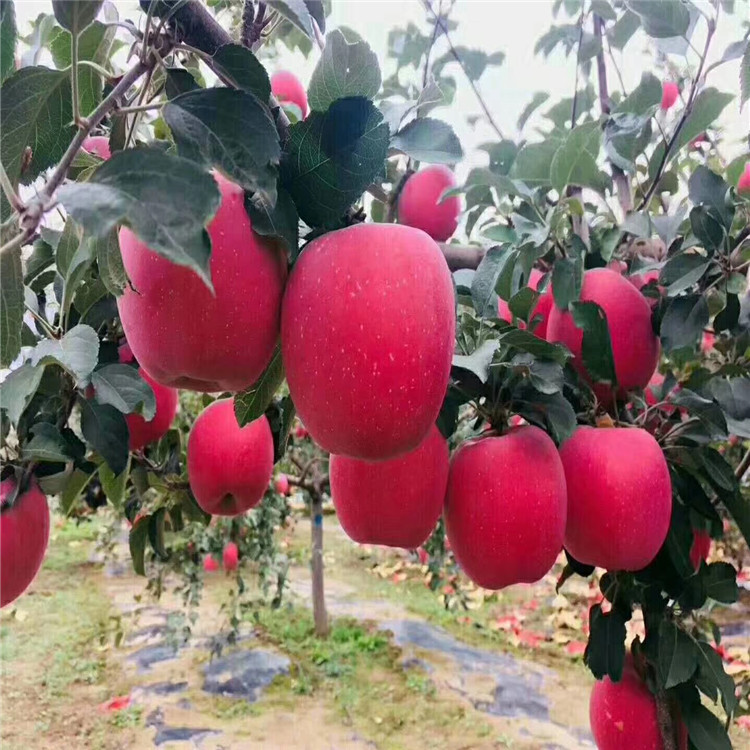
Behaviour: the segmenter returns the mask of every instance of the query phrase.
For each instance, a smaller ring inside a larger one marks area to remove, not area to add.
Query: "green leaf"
[[[68,516],[76,501],[80,496],[81,493],[91,480],[94,474],[89,474],[79,469],[75,469],[70,476],[60,497],[60,508],[64,516]]]
[[[112,505],[119,509],[126,497],[126,493],[127,481],[129,476],[130,456],[128,458],[128,465],[125,470],[116,476],[106,463],[102,463],[99,467],[98,472],[103,491]]]
[[[625,619],[619,609],[613,609],[607,613],[602,612],[601,605],[597,604],[591,607],[589,615],[590,630],[589,641],[584,654],[584,661],[594,676],[598,679],[608,676],[616,683],[622,678],[625,655],[625,640],[626,634]]]
[[[277,171],[281,153],[278,133],[269,109],[254,96],[242,91],[225,88],[212,88],[192,91],[178,96],[167,104],[163,111],[164,118],[172,131],[180,156],[208,166],[216,166],[232,180],[248,190],[259,194],[271,205],[275,204]]]
[[[499,341],[496,339],[491,339],[484,342],[470,355],[458,355],[454,354],[452,362],[453,367],[470,371],[483,383],[487,382],[489,375],[489,370],[493,357],[499,346]]]
[[[148,532],[149,540],[154,551],[162,561],[166,560],[168,556],[164,540],[164,532],[166,508],[161,507],[150,516]]]
[[[145,560],[144,562],[146,544],[148,540],[148,535],[150,520],[150,516],[144,516],[135,521],[129,533],[129,546],[134,572],[138,575],[145,576]]]
[[[690,200],[696,205],[702,204],[710,207],[721,220],[727,230],[731,227],[734,216],[734,206],[727,199],[729,185],[718,175],[703,165],[699,165],[690,177],[688,183]]]
[[[81,240],[81,234],[80,229],[72,218],[68,217],[65,223],[64,228],[58,242],[55,253],[55,260],[59,274],[63,279],[67,275],[72,261],[79,247]]]
[[[687,388],[682,388],[670,395],[670,402],[678,406],[686,408],[690,415],[699,419],[705,428],[707,433],[712,440],[726,440],[728,436],[726,420],[719,405],[712,400],[704,398]]]
[[[512,409],[529,422],[548,431],[556,443],[560,445],[572,435],[577,426],[576,414],[568,400],[560,393],[548,394],[540,391],[530,383],[524,383],[513,392],[511,403]]]
[[[165,93],[168,100],[171,100],[182,94],[199,89],[200,85],[188,70],[181,68],[165,67],[166,78],[165,85]]]
[[[488,66],[493,65],[498,66],[504,62],[505,56],[503,52],[498,51],[489,55],[482,50],[468,48],[462,45],[457,45],[433,62],[432,71],[436,78],[440,76],[445,66],[456,61],[458,56],[463,71],[472,82],[480,78]]]
[[[635,172],[637,158],[643,153],[651,138],[650,116],[642,116],[630,113],[614,113],[607,121],[604,132],[604,149],[611,162],[627,173],[631,174]]]
[[[289,436],[294,420],[296,413],[296,408],[290,396],[284,396],[277,407],[281,417],[277,420],[270,420],[274,444],[274,463],[278,462],[285,454]]]
[[[723,410],[727,423],[728,430],[732,433],[744,438],[750,438],[750,379],[741,377],[729,379],[713,377],[707,385],[707,390]]]
[[[690,22],[690,14],[685,4],[680,0],[661,0],[657,2],[650,0],[625,0],[625,6],[639,17],[644,30],[650,37],[659,38],[682,37],[686,35]]]
[[[380,67],[377,56],[366,42],[354,32],[348,29],[336,29],[327,35],[325,48],[312,75],[308,89],[309,106],[313,110],[324,112],[335,100],[347,97],[362,97],[372,100],[379,91],[381,83]]]
[[[721,499],[723,504],[731,515],[744,538],[746,543],[750,544],[750,502],[740,491],[736,490],[731,492],[725,491],[721,492]],[[715,478],[717,474],[711,475]],[[730,472],[732,467],[729,467]]]
[[[600,192],[604,191],[610,184],[608,177],[599,170],[596,161],[600,150],[601,132],[598,122],[581,124],[570,132],[565,141],[557,150],[550,165],[550,177],[552,186],[562,195],[567,185],[575,185],[581,187],[589,187]]]
[[[726,330],[731,330],[737,325],[741,311],[741,306],[738,295],[734,294],[728,293],[726,297],[726,306],[715,316],[713,328],[716,333]]]
[[[716,652],[710,644],[703,642],[699,642],[698,663],[699,675],[696,681],[699,689],[715,702],[716,698],[716,690],[718,689],[725,710],[728,714],[732,713],[737,704],[734,681],[724,670],[721,656]]]
[[[88,240],[83,240],[78,246],[71,260],[64,278],[63,295],[62,301],[60,306],[61,316],[67,316],[72,301],[86,273],[95,259],[95,247]]]
[[[690,679],[698,667],[698,657],[696,644],[684,630],[670,620],[662,620],[659,626],[658,657],[659,675],[665,689],[669,689]]]
[[[54,363],[58,364],[74,376],[80,385],[87,382],[97,363],[99,352],[99,339],[95,330],[87,325],[79,324],[71,329],[60,339],[46,339],[40,342],[31,352],[30,359],[32,365]]]
[[[391,147],[419,161],[443,164],[455,164],[463,158],[463,150],[460,143],[451,126],[441,121],[432,118],[422,117],[411,121],[391,138]]]
[[[15,186],[19,182],[29,184],[45,170],[59,161],[73,138],[76,130],[72,123],[72,98],[69,72],[53,70],[42,66],[21,68],[4,81],[0,90],[0,131],[4,135],[0,141],[0,160],[5,168],[11,183]],[[9,217],[9,205],[3,193],[0,197],[0,218],[4,221]],[[30,156],[23,171],[25,151],[30,148]]]
[[[510,177],[517,179],[533,187],[550,185],[550,165],[560,145],[560,141],[549,139],[541,143],[526,144],[517,154],[510,171]]]
[[[627,9],[612,27],[607,30],[607,34],[613,47],[617,49],[622,50],[635,33],[640,27],[640,20],[638,16]]]
[[[552,275],[552,291],[555,305],[561,310],[568,310],[571,304],[579,299],[583,281],[583,260],[581,256],[559,259],[554,265]]]
[[[523,330],[506,323],[499,336],[500,343],[531,354],[535,357],[551,360],[563,366],[570,356],[569,351],[562,344],[554,344],[538,337],[528,330]]]
[[[734,604],[738,599],[739,593],[736,579],[737,573],[735,569],[731,564],[723,562],[716,562],[708,565],[702,570],[702,578],[704,583],[707,596],[719,602],[727,604]]]
[[[14,250],[6,251],[0,257],[0,367],[7,367],[13,362],[20,352],[24,310],[24,286],[22,261],[20,247]]]
[[[740,109],[744,108],[745,103],[750,99],[750,44],[748,44],[745,49],[740,65]]]
[[[695,294],[690,294],[685,296],[672,299],[661,321],[660,337],[664,352],[669,352],[686,347],[694,347],[698,345],[709,319],[709,311],[707,301],[703,295]]]
[[[573,320],[576,326],[583,330],[582,349],[582,358],[584,367],[595,382],[603,382],[616,385],[617,380],[609,330],[605,311],[597,303],[589,301],[578,301],[571,304]]]
[[[266,0],[266,4],[270,9],[274,10],[287,19],[304,33],[308,38],[315,39],[312,23],[313,18],[306,4],[303,0]]]
[[[607,0],[592,0],[591,6],[591,10],[598,15],[604,20],[611,21],[615,21],[617,18],[617,14],[610,4]]]
[[[12,0],[0,0],[0,83],[6,79],[7,76],[15,70],[15,55],[17,39],[17,31],[14,5]]]
[[[529,118],[539,107],[549,99],[550,93],[539,91],[534,93],[531,100],[524,108],[519,116],[517,123],[517,130],[522,131]]]
[[[289,193],[300,212],[300,216],[310,227],[331,227],[337,224],[350,206],[361,197],[364,190],[384,169],[388,146],[388,127],[382,120],[382,114],[365,98],[338,99],[325,113],[312,112],[304,121],[296,123],[290,128],[289,150],[282,161],[282,184]]]
[[[42,462],[61,463],[66,463],[73,460],[74,456],[68,443],[55,425],[45,422],[38,422],[30,428],[33,437],[23,448],[23,458]]]
[[[272,208],[258,195],[246,195],[245,207],[250,218],[253,230],[260,235],[277,238],[284,245],[293,262],[297,258],[299,239],[299,218],[295,204],[288,192],[282,188],[278,188],[276,204]]]
[[[99,22],[94,22],[81,33],[79,40],[78,59],[91,61],[101,66],[107,66],[115,37],[116,27],[105,25]],[[85,116],[90,114],[102,99],[103,83],[100,73],[88,66],[80,66],[78,73],[80,111]],[[58,28],[51,38],[49,45],[53,60],[58,70],[68,67],[72,64],[71,47],[71,33]]]
[[[55,17],[62,27],[74,34],[79,34],[86,27],[93,22],[103,4],[103,0],[52,0],[52,4]]]
[[[113,363],[96,370],[92,376],[92,384],[95,390],[96,400],[101,404],[110,404],[124,414],[139,413],[148,421],[154,418],[156,407],[156,403],[153,389],[140,375],[136,369],[126,364]]]
[[[239,426],[242,427],[257,419],[264,414],[285,377],[280,346],[277,345],[269,364],[256,382],[249,388],[242,392],[235,395],[234,400],[234,410]]]
[[[85,441],[99,453],[109,466],[116,476],[127,468],[129,451],[128,447],[129,435],[127,424],[122,413],[112,406],[98,404],[97,401],[80,398],[79,403],[81,411],[81,428]]]
[[[229,43],[220,47],[213,56],[213,63],[217,73],[234,87],[255,95],[264,105],[268,102],[271,92],[270,80],[265,68],[251,50],[239,44]]]
[[[719,219],[711,209],[705,206],[694,206],[690,212],[690,224],[693,232],[699,241],[710,254],[721,249],[724,241],[726,232]]]
[[[700,253],[689,251],[684,251],[673,256],[669,259],[661,271],[659,277],[659,282],[667,287],[668,296],[674,296],[690,288],[700,280],[710,265],[710,260]]]
[[[683,712],[683,719],[688,731],[691,747],[695,750],[732,750],[732,745],[723,725],[719,720],[709,709],[697,703],[691,710]]]
[[[511,274],[518,257],[518,252],[499,247],[494,247],[489,249],[481,261],[471,282],[471,294],[474,307],[478,315],[482,318],[497,316],[497,295],[495,289],[501,274]]]
[[[120,296],[128,284],[128,277],[123,264],[116,229],[112,229],[104,236],[86,238],[92,244],[98,268],[100,278],[108,291],[115,296]]]
[[[57,195],[66,208],[91,236],[103,237],[119,223],[129,226],[149,248],[177,264],[191,268],[210,286],[209,266],[210,240],[205,226],[219,208],[220,196],[215,180],[191,161],[167,154],[160,149],[144,147],[117,152],[99,167],[88,182],[69,184],[62,187]]]
[[[652,73],[647,71],[643,73],[640,81],[637,87],[617,105],[614,112],[621,113],[629,113],[642,116],[652,113],[660,104],[662,96],[662,85],[658,78]]]
[[[513,316],[522,320],[526,323],[529,323],[529,316],[534,308],[540,296],[538,292],[527,286],[522,288],[512,296],[508,302],[508,306]]]
[[[45,367],[35,367],[29,364],[25,364],[10,372],[0,385],[0,406],[5,410],[12,425],[17,426],[21,416],[39,387]]]

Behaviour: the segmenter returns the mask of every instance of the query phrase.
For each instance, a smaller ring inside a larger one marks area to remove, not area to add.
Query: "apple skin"
[[[712,541],[710,534],[703,529],[693,529],[693,540],[690,552],[690,560],[693,567],[697,572],[700,568],[701,562],[708,559],[710,553]]]
[[[274,487],[277,493],[285,496],[289,494],[290,490],[290,484],[288,478],[285,474],[281,473],[277,477],[274,483]]]
[[[109,159],[111,156],[111,152],[108,138],[104,136],[88,136],[83,142],[82,149],[89,153],[94,154],[105,160]]]
[[[562,548],[567,508],[565,476],[558,452],[551,438],[542,430],[532,425],[510,429],[506,435],[472,440],[463,443],[454,454],[450,467],[444,514],[448,539],[458,562],[470,579],[483,588],[498,589],[517,583],[530,583],[541,579],[552,567]]]
[[[612,270],[600,268],[585,272],[580,299],[599,303],[606,315],[610,333],[616,373],[620,389],[624,391],[646,387],[657,366],[660,349],[659,341],[653,331],[651,323],[651,308],[641,293],[625,278]],[[550,311],[547,330],[547,339],[551,342],[560,342],[566,345],[574,355],[573,364],[582,376],[588,378],[581,359],[583,331],[575,326],[572,315],[567,311],[562,311],[554,304]]]
[[[739,178],[737,186],[737,190],[739,194],[750,195],[750,162],[747,162],[743,171]]]
[[[138,370],[140,375],[151,387],[154,393],[156,404],[155,416],[148,422],[142,415],[133,413],[125,415],[129,431],[129,447],[130,451],[136,451],[151,443],[155,442],[162,438],[170,428],[177,412],[178,404],[178,393],[175,389],[159,384],[142,367]]]
[[[217,572],[220,568],[219,564],[213,556],[206,554],[203,560],[203,567],[205,572]]]
[[[460,199],[454,196],[438,204],[440,197],[445,190],[456,187],[455,176],[449,168],[443,165],[432,165],[410,176],[406,181],[398,198],[398,220],[401,224],[419,229],[427,233],[436,241],[442,242],[448,240],[456,230],[461,209]]]
[[[533,331],[536,336],[542,339],[546,339],[549,313],[554,304],[553,296],[550,287],[539,297],[530,317],[531,321],[538,316],[542,316]],[[507,302],[498,297],[498,317],[508,322],[512,322],[513,317]],[[529,277],[528,286],[537,291],[540,282],[544,275],[539,269],[532,269]],[[526,328],[526,324],[519,320],[519,328]]]
[[[50,527],[50,516],[47,500],[36,481],[32,479],[28,489],[17,497],[12,507],[5,507],[6,500],[16,488],[16,480],[13,476],[0,482],[0,503],[3,507],[0,513],[0,607],[4,607],[18,598],[28,587],[37,575],[45,555],[48,544]]]
[[[156,381],[168,386],[206,392],[243,390],[254,383],[270,361],[278,337],[281,300],[287,273],[285,259],[276,244],[254,233],[244,206],[244,193],[240,187],[215,173],[221,196],[221,206],[207,228],[212,242],[210,266],[215,296],[192,270],[173,263],[151,251],[128,229],[123,226],[119,236],[124,266],[135,289],[128,287],[118,299],[118,309],[128,342],[138,362]]]
[[[306,117],[309,111],[307,95],[304,87],[297,77],[292,73],[283,69],[274,73],[271,77],[271,88],[273,94],[282,106],[287,103],[293,103],[301,110],[303,118]]]
[[[273,467],[273,441],[268,419],[263,416],[240,429],[236,418],[232,399],[214,401],[197,418],[190,432],[187,449],[187,466],[189,483],[196,499],[202,509],[211,515],[234,516],[242,514],[260,502],[270,481]]]
[[[228,542],[224,548],[222,556],[224,569],[227,571],[233,571],[238,568],[239,552],[237,545],[233,542]]]
[[[360,224],[323,235],[309,244],[300,255],[289,279],[282,306],[282,356],[290,391],[300,417],[313,439],[330,453],[369,460],[386,460],[417,448],[437,419],[448,384],[455,337],[455,304],[451,275],[442,253],[433,240],[419,230],[395,224]]]
[[[632,658],[627,655],[622,678],[618,683],[613,682],[607,677],[595,683],[590,698],[590,723],[593,736],[598,750],[664,750],[658,721],[655,697],[637,673],[632,662]],[[687,750],[687,732],[684,723],[680,722],[679,739],[679,750]]]
[[[661,104],[661,109],[665,111],[671,108],[676,102],[679,96],[680,91],[676,82],[666,81],[663,84],[663,90]]]
[[[433,531],[442,511],[448,477],[449,453],[448,443],[434,424],[427,436],[415,450],[397,458],[379,462],[370,462],[335,455],[331,456],[329,472],[332,498],[341,526],[353,541],[363,544],[374,544],[413,549],[423,544]]]
[[[651,434],[641,428],[602,428],[580,427],[563,445],[560,452],[567,484],[568,514],[565,536],[565,547],[578,562],[611,570],[636,571],[647,566],[660,550],[669,529],[672,507],[671,481],[667,464],[660,447]]]

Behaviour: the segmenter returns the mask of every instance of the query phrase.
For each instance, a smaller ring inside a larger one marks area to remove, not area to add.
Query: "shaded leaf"
[[[30,359],[32,365],[45,364],[52,362],[58,364],[74,376],[79,384],[87,382],[98,360],[99,350],[99,339],[95,330],[87,325],[79,324],[71,329],[60,339],[46,339],[40,342],[31,352]]]
[[[99,453],[109,466],[116,476],[127,468],[129,451],[128,447],[129,433],[124,415],[113,406],[100,404],[95,401],[81,398],[79,402],[81,413],[81,429],[86,442],[90,445]]]
[[[601,679],[606,676],[616,682],[622,678],[625,656],[625,640],[626,634],[625,619],[619,609],[613,609],[605,614],[599,604],[591,607],[589,615],[590,631],[589,640],[584,656],[584,661],[596,678]]]
[[[156,407],[156,403],[153,389],[141,376],[135,368],[125,364],[113,363],[97,369],[92,376],[92,384],[95,390],[96,400],[101,404],[110,404],[124,414],[139,412],[147,422],[154,418]]]
[[[5,252],[0,257],[0,367],[7,367],[13,362],[20,352],[24,310],[24,286],[22,260],[20,247],[14,250]]]
[[[253,230],[260,235],[274,237],[282,242],[293,262],[298,254],[299,220],[296,206],[288,192],[280,187],[277,192],[277,197],[274,207],[270,208],[260,195],[246,195],[245,207],[250,218]]]
[[[234,87],[255,95],[264,104],[268,102],[271,92],[270,80],[265,68],[252,51],[242,45],[231,43],[220,47],[213,56],[213,63],[219,75]]]
[[[287,19],[311,39],[315,39],[312,23],[312,16],[304,0],[266,0],[267,6]]]
[[[129,533],[129,546],[134,572],[138,575],[145,576],[145,550],[148,539],[148,535],[150,516],[144,516],[136,520]]]
[[[447,123],[431,118],[421,117],[406,124],[399,132],[392,136],[390,146],[419,161],[424,161],[429,163],[454,164],[463,159],[463,150],[459,141],[452,128]]]
[[[651,0],[625,0],[626,7],[640,18],[643,29],[651,37],[658,38],[683,37],[687,33],[690,22],[690,14],[685,4],[679,0],[661,0],[657,3]]]
[[[274,395],[282,383],[285,377],[280,346],[277,345],[269,364],[256,382],[248,389],[234,396],[234,410],[239,426],[243,427],[263,415],[271,402]]]
[[[665,689],[669,689],[690,679],[698,666],[698,657],[696,644],[684,630],[670,620],[662,620],[659,626],[658,657],[659,675]]]
[[[53,12],[59,24],[72,33],[77,34],[93,22],[103,4],[103,0],[52,0]]]
[[[493,357],[499,346],[499,341],[496,339],[491,339],[484,342],[470,355],[460,355],[454,354],[452,362],[452,366],[458,368],[468,370],[477,376],[481,383],[486,383],[489,376],[489,370]]]
[[[575,325],[583,331],[582,348],[582,356],[583,364],[591,377],[594,381],[608,383],[616,385],[617,381],[609,329],[605,312],[597,303],[589,301],[579,301],[571,303],[571,311]]]
[[[0,406],[5,410],[10,421],[16,427],[21,416],[39,387],[44,370],[44,366],[36,367],[29,364],[25,364],[10,372],[0,385]]]
[[[672,299],[661,321],[660,337],[663,348],[667,352],[686,347],[694,347],[698,345],[709,319],[709,312],[707,302],[704,296],[697,294],[690,294],[685,296]]]
[[[0,83],[15,70],[15,55],[17,39],[17,32],[14,3],[10,0],[0,0]]]

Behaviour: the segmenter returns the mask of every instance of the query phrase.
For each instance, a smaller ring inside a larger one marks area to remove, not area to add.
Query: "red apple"
[[[612,270],[599,268],[585,272],[580,299],[584,301],[593,301],[601,306],[607,317],[614,358],[615,370],[620,388],[626,390],[646,387],[658,364],[660,346],[651,324],[651,309],[647,301],[627,279]],[[553,305],[550,312],[547,331],[548,341],[564,343],[574,354],[573,364],[583,376],[588,377],[581,359],[582,340],[583,336],[582,330],[576,327],[571,314]]]
[[[294,104],[300,109],[303,118],[307,116],[308,112],[308,100],[304,86],[294,74],[288,71],[281,70],[274,73],[271,77],[271,86],[273,94],[282,106],[288,103]]]
[[[371,462],[334,455],[330,461],[330,479],[332,499],[341,525],[351,539],[361,544],[377,544],[411,549],[421,546],[433,531],[442,511],[448,475],[449,451],[447,441],[434,424],[423,442],[413,451],[394,459],[378,462]]]
[[[213,556],[206,554],[203,560],[203,567],[205,572],[215,572],[219,570],[219,564]]]
[[[665,111],[671,108],[676,102],[679,96],[680,91],[676,82],[666,81],[663,84],[663,89],[661,105],[661,109]]]
[[[96,155],[105,160],[110,158],[111,154],[108,137],[103,136],[89,136],[84,139],[82,146],[83,150]]]
[[[41,566],[48,544],[50,525],[50,515],[46,498],[40,489],[35,479],[31,479],[30,485],[26,491],[18,494],[12,506],[8,503],[16,487],[16,479],[12,476],[0,482],[0,607],[3,607],[17,599],[27,588],[36,576]]]
[[[629,656],[625,664],[622,679],[616,683],[611,681],[608,677],[596,682],[592,690],[590,701],[590,721],[592,733],[598,750],[664,750],[658,719],[655,697],[637,673]],[[679,744],[680,750],[687,750],[687,733],[684,725],[681,721]]]
[[[438,203],[443,192],[456,186],[455,176],[448,167],[441,165],[432,165],[410,176],[403,187],[398,198],[398,220],[401,224],[420,229],[428,234],[436,241],[445,241],[453,235],[456,229],[461,208],[460,199],[454,196]]]
[[[189,483],[197,502],[204,511],[213,515],[233,516],[241,514],[258,504],[263,496],[271,478],[273,467],[273,438],[267,418],[263,416],[240,428],[237,422],[232,399],[226,399],[213,402],[197,418],[190,432],[187,449],[187,466]]]
[[[738,180],[737,189],[738,193],[747,195],[750,194],[750,162],[747,162],[743,171]]]
[[[270,361],[278,336],[281,299],[286,278],[286,263],[276,243],[254,233],[244,206],[244,190],[215,173],[222,197],[221,206],[208,228],[212,243],[210,266],[215,295],[192,270],[173,263],[151,251],[127,228],[120,229],[120,245],[124,266],[135,289],[128,287],[118,301],[120,316],[128,342],[139,363],[157,381],[165,385],[199,391],[239,391],[253,384]]]
[[[703,529],[693,529],[693,540],[690,552],[690,560],[692,565],[697,572],[700,568],[701,562],[708,559],[710,553],[712,540],[708,532]]]
[[[228,542],[224,548],[223,553],[223,566],[226,571],[235,571],[238,567],[239,553],[237,545],[233,542]]]
[[[540,317],[533,331],[535,335],[542,339],[546,338],[549,313],[554,303],[553,296],[550,287],[539,297],[535,306],[532,312],[531,318],[532,324],[535,317]],[[498,297],[498,317],[508,322],[512,322],[513,317],[507,302]],[[539,269],[532,269],[530,275],[528,284],[533,290],[537,290],[538,286],[544,275]],[[527,326],[522,321],[518,323],[520,328],[524,328]]]
[[[701,345],[701,351],[705,354],[709,353],[714,347],[716,338],[715,334],[710,332],[704,332],[702,336]]]
[[[382,460],[399,456],[417,447],[435,422],[446,393],[454,347],[455,307],[451,275],[441,250],[424,232],[396,224],[359,224],[318,237],[303,250],[291,274],[282,305],[282,354],[289,388],[298,412],[314,441],[331,453],[370,460]]]
[[[568,514],[564,545],[574,558],[583,564],[599,566],[611,570],[637,571],[648,565],[660,550],[669,529],[672,506],[671,482],[667,463],[657,441],[646,431],[639,428],[602,428],[580,427],[564,444],[560,452],[567,482]]]
[[[284,495],[288,495],[290,491],[290,484],[288,478],[284,473],[280,473],[277,477],[274,483],[274,487],[277,493]]]
[[[557,449],[549,436],[536,426],[526,426],[513,429],[504,436],[483,438],[467,441],[455,452],[450,467],[445,508],[445,519],[447,535],[457,560],[465,572],[478,585],[491,590],[521,582],[530,583],[539,580],[550,570],[562,548],[567,507],[565,477]]]
[[[126,364],[130,364],[135,362],[135,358],[129,345],[125,340],[118,348],[118,358],[120,363]]]
[[[142,415],[134,413],[125,415],[129,431],[129,447],[131,451],[135,451],[162,438],[170,428],[176,414],[178,406],[178,391],[160,384],[153,379],[143,368],[139,368],[139,374],[151,387],[154,393],[156,404],[156,409],[154,417],[147,421]]]

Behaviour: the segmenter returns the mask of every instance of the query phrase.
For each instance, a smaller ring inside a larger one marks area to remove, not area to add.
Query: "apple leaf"
[[[32,365],[54,363],[59,365],[73,375],[79,384],[87,383],[98,361],[99,347],[99,338],[95,330],[87,325],[79,324],[71,329],[60,339],[46,339],[40,342],[31,352],[30,359]]]
[[[94,386],[96,399],[100,404],[108,404],[114,407],[124,414],[139,412],[148,421],[154,418],[156,407],[156,403],[153,388],[143,379],[135,368],[125,364],[113,363],[97,369],[92,376],[92,385]]]
[[[15,70],[15,55],[17,39],[17,32],[14,3],[10,0],[0,0],[0,83]]]
[[[584,656],[584,661],[596,678],[601,679],[607,675],[616,683],[622,678],[625,658],[626,619],[618,608],[613,608],[609,613],[604,613],[600,604],[591,607],[589,615],[590,631],[589,641]]]
[[[24,286],[22,261],[20,247],[15,250],[4,252],[0,258],[0,366],[7,368],[20,353],[24,310]]]
[[[274,351],[271,361],[259,378],[251,387],[244,391],[235,395],[234,400],[234,410],[239,426],[243,427],[263,415],[285,377],[281,354],[281,348],[278,344]]]
[[[44,370],[44,366],[35,367],[29,364],[25,364],[10,372],[0,385],[0,407],[6,411],[8,418],[13,425],[17,426],[21,416],[39,387]]]
[[[103,0],[52,0],[53,11],[56,19],[63,27],[73,34],[79,34],[88,26],[93,22],[103,4]]]
[[[617,381],[614,359],[606,313],[596,302],[588,301],[578,301],[571,304],[571,311],[575,325],[583,331],[582,348],[582,358],[584,367],[595,382],[602,382],[616,385]]]
[[[229,83],[234,87],[254,95],[264,104],[268,102],[271,92],[270,80],[265,68],[251,50],[239,44],[229,43],[220,47],[213,55],[213,64],[221,78]]]
[[[102,405],[93,400],[78,398],[81,414],[81,430],[87,443],[99,453],[109,466],[116,476],[127,468],[129,452],[128,444],[129,440],[129,431],[124,415],[116,408],[108,404]]]

